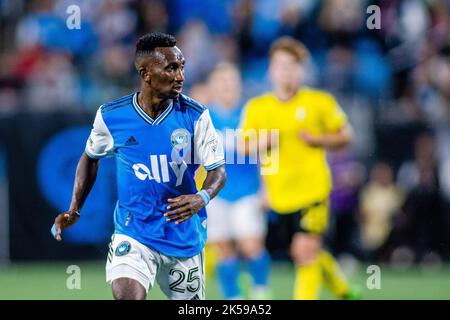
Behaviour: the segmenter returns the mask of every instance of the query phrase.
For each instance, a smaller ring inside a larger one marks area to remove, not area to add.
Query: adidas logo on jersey
[[[127,140],[125,144],[125,145],[129,146],[127,145],[134,145],[138,144],[137,140],[132,136],[130,136]]]

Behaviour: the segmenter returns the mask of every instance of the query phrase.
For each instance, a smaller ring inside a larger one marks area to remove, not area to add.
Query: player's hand
[[[60,241],[62,240],[61,235],[62,231],[70,227],[76,223],[80,217],[80,216],[79,212],[72,210],[70,210],[65,212],[58,215],[55,219],[54,223],[56,227],[56,240]]]
[[[175,221],[176,224],[182,223],[190,218],[205,206],[205,204],[201,196],[197,194],[191,194],[189,195],[184,195],[174,198],[167,200],[171,204],[166,208],[173,211],[169,211],[164,214],[167,218],[167,221]]]
[[[323,147],[323,142],[321,136],[317,136],[310,133],[306,131],[301,131],[300,136],[300,137],[303,141],[304,142],[311,147],[317,148],[322,147]]]

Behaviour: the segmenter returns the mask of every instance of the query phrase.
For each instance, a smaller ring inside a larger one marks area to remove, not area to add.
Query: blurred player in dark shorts
[[[309,54],[306,48],[298,41],[289,37],[283,37],[274,42],[271,48],[269,72],[273,87],[273,91],[251,99],[246,105],[242,118],[241,126],[244,131],[244,152],[250,152],[255,149],[257,143],[259,150],[272,155],[278,152],[278,157],[270,157],[271,161],[262,161],[261,170],[266,166],[276,167],[277,171],[264,175],[270,207],[278,214],[280,226],[278,233],[284,238],[297,269],[294,290],[294,299],[318,299],[323,281],[337,298],[350,298],[354,295],[334,258],[326,251],[322,249],[322,239],[328,225],[329,211],[329,197],[332,186],[332,180],[326,160],[326,149],[337,149],[349,145],[352,139],[352,131],[346,116],[333,96],[325,92],[302,86],[304,70],[303,63]],[[259,133],[256,139],[250,137],[245,131],[253,130],[278,130],[280,140],[263,139]]]

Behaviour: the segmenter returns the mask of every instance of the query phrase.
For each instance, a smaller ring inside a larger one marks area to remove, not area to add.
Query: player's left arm
[[[352,141],[353,135],[353,131],[346,115],[332,95],[326,94],[325,93],[321,95],[318,105],[322,128],[322,133],[317,135],[312,134],[307,131],[300,132],[300,138],[307,144],[312,147],[316,147],[330,149],[336,149],[348,146]]]
[[[353,136],[353,131],[350,125],[348,123],[336,132],[330,133],[325,133],[318,135],[314,135],[306,131],[302,131],[300,135],[302,140],[310,146],[329,149],[337,149],[342,148],[348,146],[352,142]]]
[[[186,221],[199,211],[206,206],[210,199],[214,198],[223,187],[225,184],[226,178],[226,174],[224,165],[221,166],[212,170],[208,171],[201,191],[197,194],[183,195],[172,199],[168,199],[169,205],[167,208],[168,210],[175,209],[166,213],[167,221],[175,221],[176,224]]]
[[[222,143],[212,123],[208,110],[205,110],[196,123],[194,134],[194,158],[196,162],[204,166],[207,171],[207,174],[201,190],[195,194],[183,195],[168,200],[169,205],[167,207],[168,212],[164,213],[168,221],[175,221],[176,224],[186,221],[208,204],[224,186],[226,181],[225,163],[223,147]]]

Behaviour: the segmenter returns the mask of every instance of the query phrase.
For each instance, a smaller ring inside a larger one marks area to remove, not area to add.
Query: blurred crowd
[[[450,75],[450,0],[266,0],[94,0],[0,0],[0,116],[27,112],[49,112],[66,110],[94,112],[100,104],[134,91],[139,79],[132,62],[136,38],[149,31],[161,31],[175,34],[187,61],[185,91],[206,105],[212,102],[211,92],[221,93],[207,80],[211,70],[220,62],[227,61],[237,64],[241,73],[243,100],[269,89],[266,73],[268,47],[279,35],[291,35],[302,41],[312,53],[307,65],[306,84],[333,92],[348,115],[356,133],[356,140],[351,150],[330,154],[335,184],[332,200],[334,226],[328,236],[330,245],[336,253],[350,253],[361,259],[376,260],[409,260],[417,262],[450,258]],[[380,7],[381,29],[370,30],[365,23],[371,14],[366,11],[371,4]],[[68,7],[74,4],[80,7],[80,29],[67,28]]]

